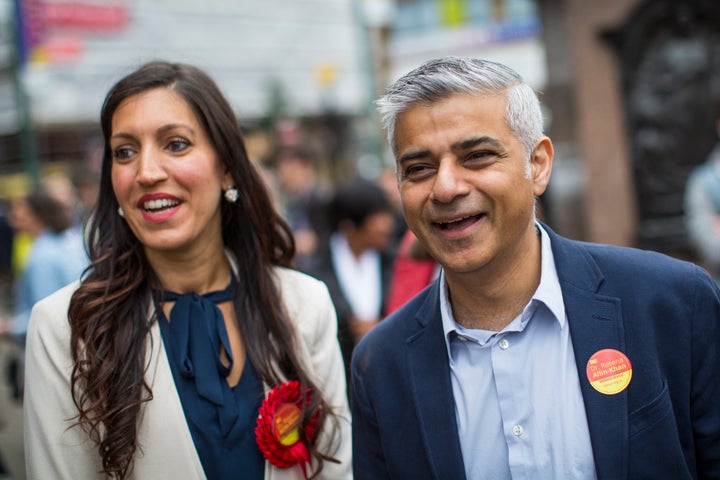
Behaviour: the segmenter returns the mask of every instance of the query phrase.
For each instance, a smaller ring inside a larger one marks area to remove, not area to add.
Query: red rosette
[[[311,460],[309,451],[302,438],[309,440],[314,436],[319,418],[319,411],[314,414],[306,425],[302,426],[301,406],[310,404],[312,392],[306,387],[304,399],[302,395],[299,382],[293,380],[282,384],[271,390],[261,405],[255,428],[256,442],[265,459],[278,468],[289,468],[299,463],[307,479],[306,466]],[[301,427],[303,435],[300,435]]]

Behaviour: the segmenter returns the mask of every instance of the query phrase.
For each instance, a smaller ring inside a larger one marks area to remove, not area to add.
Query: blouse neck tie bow
[[[233,368],[233,358],[227,331],[222,313],[216,304],[232,300],[236,293],[236,282],[234,278],[224,290],[210,292],[202,295],[192,292],[181,294],[165,290],[162,299],[175,302],[170,314],[172,350],[181,373],[184,377],[193,379],[199,395],[218,406],[223,406],[223,384]],[[227,365],[223,364],[221,357],[221,347],[227,358]]]

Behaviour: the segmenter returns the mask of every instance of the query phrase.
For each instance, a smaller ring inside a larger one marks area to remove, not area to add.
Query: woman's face
[[[122,102],[114,112],[109,142],[112,155],[111,179],[114,192],[128,226],[144,247],[149,259],[154,255],[181,254],[196,254],[205,249],[222,248],[220,203],[223,190],[233,185],[232,177],[218,157],[203,127],[191,108],[179,94],[167,88],[158,88],[129,97]]]

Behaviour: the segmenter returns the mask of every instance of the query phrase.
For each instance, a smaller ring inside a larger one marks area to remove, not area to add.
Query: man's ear
[[[545,192],[551,176],[554,155],[554,150],[551,139],[545,136],[540,139],[531,153],[530,159],[531,179],[533,183],[534,195],[538,196]]]

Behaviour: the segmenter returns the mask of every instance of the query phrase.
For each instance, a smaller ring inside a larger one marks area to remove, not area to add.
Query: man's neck
[[[478,271],[470,273],[461,273],[445,272],[450,303],[455,321],[467,328],[500,331],[521,313],[532,297],[540,283],[541,271],[541,242],[539,234],[533,241],[532,247],[525,252],[514,256],[510,262],[499,266],[489,265]]]

